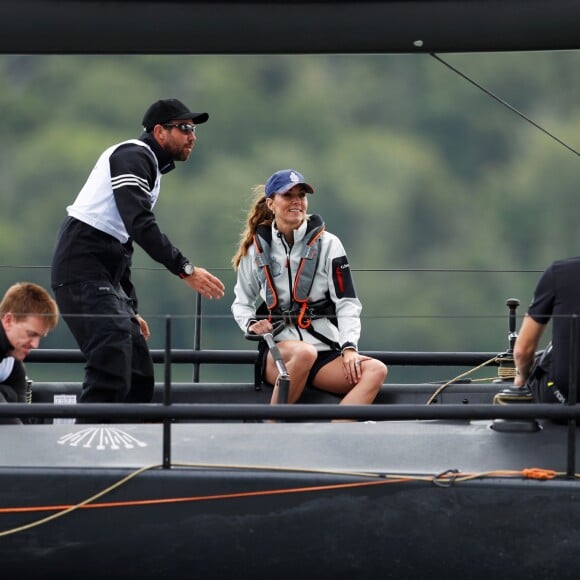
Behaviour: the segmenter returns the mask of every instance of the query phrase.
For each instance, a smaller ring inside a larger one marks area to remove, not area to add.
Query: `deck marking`
[[[147,443],[136,438],[127,432],[115,427],[89,427],[76,432],[70,432],[62,436],[58,440],[58,444],[63,445],[68,445],[72,447],[77,447],[80,445],[85,448],[94,448],[98,450],[106,450],[104,449],[118,450],[122,448],[127,449],[134,449],[137,447],[147,447]]]

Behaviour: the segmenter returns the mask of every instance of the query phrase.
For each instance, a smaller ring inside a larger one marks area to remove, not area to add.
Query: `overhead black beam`
[[[132,54],[158,53],[169,54],[255,54],[467,52],[480,51],[562,50],[580,48],[580,2],[576,0],[479,0],[295,1],[255,2],[142,0],[3,0],[0,4],[0,53],[29,54],[43,53]]]

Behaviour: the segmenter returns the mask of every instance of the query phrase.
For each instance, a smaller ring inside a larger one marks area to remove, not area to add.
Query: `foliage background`
[[[364,310],[361,348],[370,350],[503,351],[507,346],[507,298],[520,298],[520,318],[530,300],[537,276],[552,260],[577,254],[580,241],[578,214],[579,52],[552,52],[447,54],[442,58],[573,148],[566,148],[428,54],[366,55],[0,55],[0,134],[3,138],[0,234],[2,287],[24,278],[49,286],[49,266],[57,228],[100,153],[109,145],[139,135],[142,114],[153,100],[174,95],[196,110],[210,112],[210,121],[198,129],[198,143],[190,160],[165,177],[156,211],[161,228],[192,261],[216,273],[228,287],[224,300],[204,303],[202,349],[251,349],[229,315],[235,277],[230,265],[254,185],[279,168],[292,167],[302,171],[317,191],[310,199],[310,211],[322,214],[329,230],[339,235],[346,246]],[[165,315],[174,316],[173,347],[192,348],[195,299],[186,286],[136,249],[135,278],[143,314],[152,326],[151,348],[163,348]],[[43,342],[45,348],[75,348],[65,323]],[[34,367],[35,379],[58,373],[79,379],[83,369]],[[242,370],[206,368],[204,377],[227,377]],[[391,380],[402,378],[404,369],[393,369]]]

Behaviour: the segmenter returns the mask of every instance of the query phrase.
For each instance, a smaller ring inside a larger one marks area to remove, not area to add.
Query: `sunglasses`
[[[163,126],[168,129],[173,128],[178,128],[182,133],[187,134],[193,133],[194,135],[196,132],[196,125],[188,123],[180,123],[178,124],[164,124]]]

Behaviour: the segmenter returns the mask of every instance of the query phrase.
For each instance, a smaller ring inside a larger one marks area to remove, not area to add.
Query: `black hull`
[[[565,478],[567,429],[547,422],[535,433],[499,433],[490,428],[491,421],[413,421],[341,424],[317,423],[285,424],[185,424],[172,426],[172,468],[162,469],[162,425],[47,425],[0,428],[5,450],[0,465],[1,495],[0,532],[24,526],[76,505],[143,467],[156,464],[88,505],[37,526],[0,537],[0,556],[4,576],[18,578],[343,578],[362,577],[405,578],[571,578],[578,562],[577,547],[580,540],[579,487],[573,478]],[[434,483],[431,477],[454,468],[462,474],[510,470],[510,476],[496,473],[464,481],[447,476]],[[554,470],[562,475],[546,481],[524,478],[517,471],[532,467]]]

